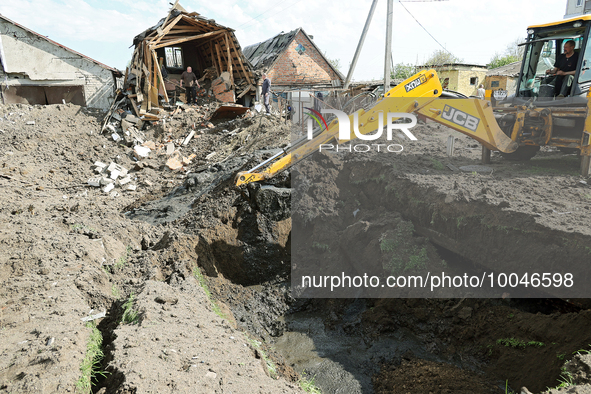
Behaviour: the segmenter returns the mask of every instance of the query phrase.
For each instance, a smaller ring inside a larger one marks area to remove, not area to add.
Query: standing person
[[[196,87],[200,87],[196,75],[192,71],[192,67],[188,66],[186,71],[182,72],[180,84],[182,88],[184,83],[186,91],[186,98],[187,104],[195,104],[196,96]]]
[[[263,81],[262,88],[262,93],[264,100],[264,104],[266,109],[266,113],[270,115],[270,103],[269,105],[270,94],[271,80],[268,78],[266,73],[263,73],[262,76]]]
[[[574,77],[578,61],[578,53],[574,52],[575,46],[575,42],[572,40],[568,40],[564,45],[564,53],[559,55],[556,59],[553,69],[546,70],[546,74],[556,74],[555,93],[559,95],[556,97],[562,97],[567,96],[574,80]]]
[[[484,85],[482,84],[480,84],[478,90],[478,94],[477,94],[479,99],[485,99],[485,92]]]

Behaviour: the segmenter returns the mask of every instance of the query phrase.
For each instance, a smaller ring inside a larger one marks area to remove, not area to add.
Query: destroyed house
[[[137,95],[137,101],[141,103],[141,109],[148,110],[155,106],[160,106],[159,100],[170,103],[177,102],[184,89],[180,87],[180,75],[190,66],[204,89],[201,94],[212,93],[220,102],[250,104],[250,98],[256,91],[256,80],[251,66],[244,56],[233,30],[218,24],[214,20],[206,18],[195,12],[189,13],[180,6],[177,1],[167,16],[151,27],[134,38],[135,48],[130,67],[127,86],[133,86],[135,90],[131,95]]]
[[[288,33],[281,33],[269,40],[245,47],[244,53],[256,71],[265,72],[271,80],[274,91],[308,88],[338,87],[342,85],[344,79],[342,74],[330,63],[315,44],[312,39],[301,27]]]
[[[0,15],[0,91],[1,99],[4,104],[16,103],[35,104],[55,104],[68,103],[95,108],[108,109],[115,96],[117,83],[116,78],[122,76],[119,71],[81,54]]]

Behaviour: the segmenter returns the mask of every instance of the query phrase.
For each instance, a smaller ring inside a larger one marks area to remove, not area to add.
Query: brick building
[[[327,60],[311,38],[301,27],[288,33],[283,33],[263,42],[245,47],[243,52],[256,71],[265,72],[272,81],[274,89],[285,89],[340,86],[344,79],[342,74]]]
[[[258,74],[265,72],[271,80],[275,101],[279,95],[287,100],[294,108],[293,112],[297,122],[299,116],[298,109],[307,106],[314,106],[314,97],[321,93],[325,96],[336,87],[342,86],[344,79],[343,75],[328,61],[313,41],[313,37],[308,35],[301,27],[287,33],[281,33],[263,42],[245,47],[243,52]],[[260,81],[257,93],[257,98],[260,92]]]

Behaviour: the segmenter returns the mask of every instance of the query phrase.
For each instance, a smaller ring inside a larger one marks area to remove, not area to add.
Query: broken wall
[[[43,98],[50,104],[55,102],[61,103],[63,99],[68,102],[95,108],[108,109],[114,99],[116,82],[112,71],[82,56],[48,41],[44,38],[0,18],[0,59],[2,66],[0,70],[0,85],[3,98],[6,103],[21,102],[36,104]]]

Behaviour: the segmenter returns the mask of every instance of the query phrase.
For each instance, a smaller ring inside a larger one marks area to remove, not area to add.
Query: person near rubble
[[[263,81],[262,88],[262,95],[264,99],[264,104],[266,109],[266,113],[270,115],[270,106],[269,102],[270,98],[270,94],[271,80],[268,78],[266,73],[263,73],[262,76]]]
[[[181,86],[185,85],[186,93],[186,98],[187,104],[196,104],[196,89],[200,86],[197,80],[196,76],[192,71],[192,67],[188,66],[186,71],[181,74],[181,78],[180,82]]]

